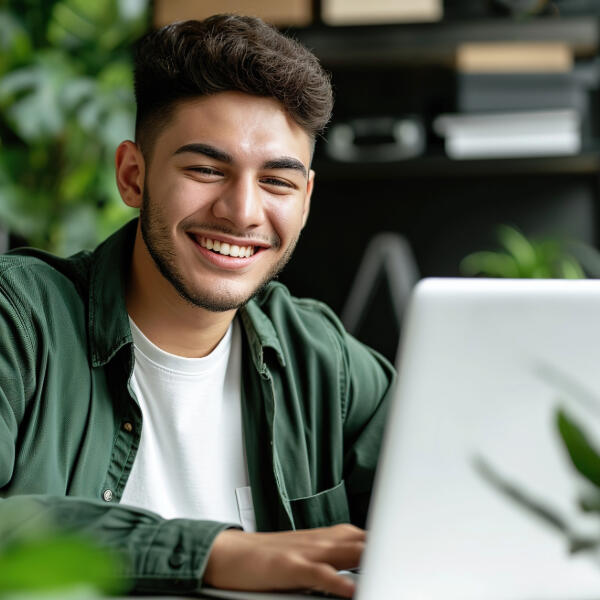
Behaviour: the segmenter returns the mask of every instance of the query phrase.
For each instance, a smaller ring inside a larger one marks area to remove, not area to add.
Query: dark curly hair
[[[258,18],[232,15],[216,15],[202,21],[191,20],[171,24],[145,35],[136,43],[134,77],[137,108],[136,125],[136,139],[145,153],[150,153],[157,134],[168,121],[177,102],[182,100],[229,91],[239,91],[254,95],[274,98],[280,102],[295,122],[305,130],[313,140],[322,131],[330,118],[333,101],[330,79],[313,54],[295,40],[285,36]]]

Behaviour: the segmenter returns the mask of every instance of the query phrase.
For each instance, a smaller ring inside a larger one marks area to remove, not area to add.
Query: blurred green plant
[[[121,202],[115,183],[113,162],[114,152],[121,140],[134,137],[134,105],[130,45],[148,26],[148,0],[0,0],[0,223],[33,245],[64,255],[86,248],[91,248],[135,214]]]
[[[584,244],[556,238],[529,239],[515,227],[500,224],[497,229],[497,237],[502,249],[498,251],[481,251],[470,254],[463,259],[459,266],[460,272],[466,276],[480,275],[490,277],[521,278],[559,278],[576,279],[585,278],[586,274],[582,265],[582,258],[578,256]],[[588,247],[587,258],[595,251]]]
[[[7,599],[43,598],[47,600],[54,598],[58,600],[93,598],[106,594],[116,594],[125,592],[125,579],[121,576],[123,572],[122,558],[98,546],[90,540],[60,531],[37,510],[35,506],[26,500],[4,513],[8,518],[0,524],[0,598]]]

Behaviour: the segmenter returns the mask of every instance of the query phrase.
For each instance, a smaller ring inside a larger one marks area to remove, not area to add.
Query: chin
[[[249,290],[241,290],[221,289],[217,291],[213,290],[199,289],[191,289],[186,285],[184,289],[176,285],[175,287],[181,297],[192,305],[213,312],[225,312],[238,309],[246,304],[263,286]]]

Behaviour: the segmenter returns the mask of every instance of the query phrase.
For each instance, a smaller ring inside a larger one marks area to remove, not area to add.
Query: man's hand
[[[315,589],[345,597],[351,597],[354,592],[354,582],[338,574],[337,570],[354,568],[358,566],[365,542],[365,530],[346,524],[317,529],[270,533],[248,533],[237,530],[227,530],[220,533],[215,539],[204,574],[203,582],[217,588],[252,591],[267,591],[301,589]]]

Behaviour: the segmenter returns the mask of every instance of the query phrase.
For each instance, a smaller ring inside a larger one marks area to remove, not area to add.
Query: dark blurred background
[[[356,0],[218,0],[107,0],[9,1],[0,2],[0,218],[8,245],[30,243],[63,254],[95,245],[132,214],[120,203],[112,172],[112,156],[119,141],[132,137],[133,123],[129,45],[150,26],[222,12],[258,15],[288,32],[312,49],[332,76],[336,99],[333,121],[317,146],[313,166],[317,175],[311,215],[293,259],[280,278],[297,295],[319,298],[332,306],[359,337],[394,358],[404,299],[403,290],[421,276],[600,276],[595,248],[598,243],[598,173],[600,162],[598,115],[600,0],[371,0],[367,3]],[[402,253],[386,236],[359,275],[359,267],[371,242],[387,231],[402,241]],[[390,269],[410,274],[400,283],[389,275]]]

